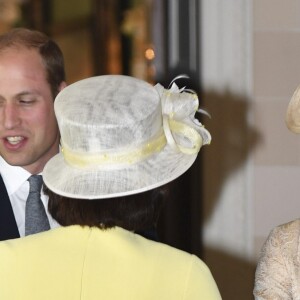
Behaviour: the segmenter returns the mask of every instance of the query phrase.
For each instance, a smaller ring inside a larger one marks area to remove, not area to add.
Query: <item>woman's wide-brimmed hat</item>
[[[293,132],[296,133],[300,133],[300,84],[295,91],[288,105],[288,107],[286,113],[286,124],[289,129]]]
[[[70,198],[97,199],[123,196],[143,192],[163,185],[175,179],[188,170],[195,160],[202,145],[210,143],[211,138],[209,133],[195,117],[198,106],[198,99],[195,93],[184,89],[179,89],[174,81],[170,89],[165,89],[159,83],[155,86],[136,78],[120,75],[104,75],[85,79],[69,85],[59,93],[55,100],[55,111],[60,131],[62,151],[47,162],[43,172],[43,179],[48,188],[57,194]]]

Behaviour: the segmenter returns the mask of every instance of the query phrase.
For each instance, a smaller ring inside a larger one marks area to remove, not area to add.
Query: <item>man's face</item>
[[[56,120],[54,112],[54,104],[50,86],[46,79],[46,72],[39,54],[36,50],[26,49],[17,49],[11,48],[0,52],[0,155],[11,165],[22,167],[31,173],[37,173],[41,171],[48,160],[58,152],[59,146],[59,134]]]

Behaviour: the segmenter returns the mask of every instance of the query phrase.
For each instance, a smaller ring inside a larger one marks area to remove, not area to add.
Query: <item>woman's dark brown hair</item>
[[[45,186],[44,187],[45,194],[49,196],[48,209],[53,218],[62,226],[78,225],[103,228],[104,229],[118,226],[131,231],[140,231],[149,229],[155,227],[157,222],[160,211],[166,191],[165,189],[157,189],[139,194],[124,197],[92,200],[86,200],[63,197],[54,193]]]

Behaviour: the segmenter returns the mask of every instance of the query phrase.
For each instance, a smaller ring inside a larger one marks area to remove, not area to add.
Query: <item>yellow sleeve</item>
[[[185,299],[195,299],[216,300],[220,300],[221,296],[216,283],[209,269],[204,262],[199,259],[193,255],[192,257],[190,270],[189,274],[187,278],[186,287]]]
[[[18,271],[18,267],[16,263],[17,260],[15,256],[13,251],[13,247],[11,247],[11,241],[0,242],[0,281],[1,285],[0,290],[0,299],[12,300],[14,299],[18,300],[22,298],[19,292],[19,289],[14,287],[11,283],[18,282],[20,275]]]

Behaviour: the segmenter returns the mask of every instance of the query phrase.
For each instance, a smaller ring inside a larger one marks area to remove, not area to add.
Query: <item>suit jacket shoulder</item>
[[[6,240],[9,239],[18,238],[20,237],[18,229],[11,204],[6,188],[1,175],[0,176],[0,241]]]

